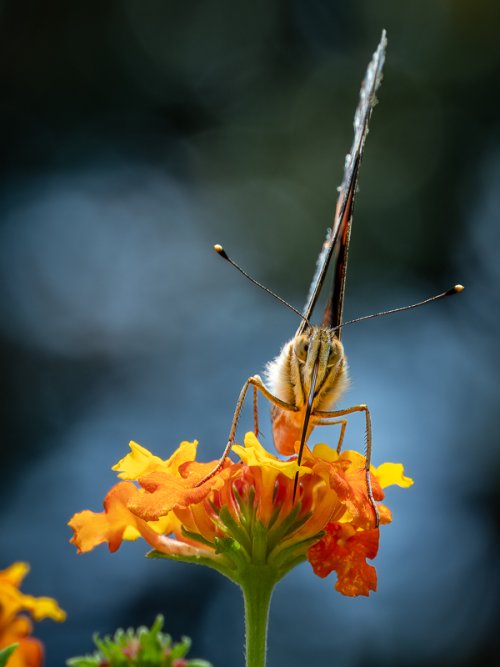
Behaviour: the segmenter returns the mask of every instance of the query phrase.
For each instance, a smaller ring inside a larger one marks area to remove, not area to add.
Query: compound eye
[[[302,335],[297,337],[294,343],[294,351],[296,356],[301,363],[305,363],[307,358],[307,354],[309,347],[309,340],[307,335]]]
[[[341,353],[339,349],[336,345],[332,345],[332,346],[329,353],[329,357],[327,363],[327,367],[332,367],[338,364],[339,360],[341,356]]]

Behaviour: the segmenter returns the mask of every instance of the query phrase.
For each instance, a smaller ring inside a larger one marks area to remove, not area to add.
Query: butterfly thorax
[[[273,433],[276,448],[284,455],[294,454],[295,442],[300,440],[308,401],[311,394],[313,378],[315,380],[312,398],[312,409],[308,432],[312,430],[319,417],[314,417],[317,411],[330,411],[348,385],[348,368],[342,344],[332,329],[321,327],[310,327],[303,333],[296,336],[284,345],[280,353],[266,368],[266,375],[269,389],[275,396],[289,405],[290,409],[273,406],[272,411]]]

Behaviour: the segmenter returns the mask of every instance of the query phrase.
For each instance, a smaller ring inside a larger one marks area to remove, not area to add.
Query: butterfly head
[[[300,378],[301,389],[305,396],[309,395],[314,381],[314,396],[319,397],[334,394],[333,402],[343,389],[347,378],[347,366],[345,358],[343,345],[333,330],[322,327],[307,327],[304,332],[294,337],[291,352],[291,361]],[[322,405],[318,405],[318,409],[328,409]],[[328,404],[333,401],[330,397]]]

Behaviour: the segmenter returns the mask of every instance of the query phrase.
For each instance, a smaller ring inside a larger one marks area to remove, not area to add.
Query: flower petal
[[[66,619],[66,614],[59,606],[55,599],[48,597],[36,597],[24,595],[23,598],[23,605],[24,609],[30,612],[34,620],[39,621],[46,618],[50,618],[56,621],[61,622]]]
[[[18,588],[30,570],[29,564],[25,562],[16,562],[0,572],[0,586],[3,584],[9,584],[17,588]]]
[[[336,492],[347,513],[342,521],[353,522],[357,528],[368,528],[374,525],[374,510],[368,494],[365,464],[367,459],[356,451],[345,451],[338,458],[331,463],[321,460],[313,466],[313,470],[328,469],[331,486]],[[371,483],[374,500],[379,500],[383,499],[383,493],[375,477],[371,474]]]
[[[136,496],[144,495],[131,482],[121,482],[113,487],[108,493],[104,501],[104,512],[96,513],[86,510],[74,515],[69,524],[75,533],[71,541],[76,545],[79,553],[90,551],[96,546],[102,543],[108,543],[110,552],[116,551],[124,540],[134,540],[141,535],[153,548],[158,548],[161,543],[160,536],[152,526],[132,513],[126,504]],[[162,526],[163,530],[171,531],[173,527]],[[172,516],[172,521],[177,524],[176,518]]]
[[[16,562],[8,568],[0,572],[0,627],[5,624],[6,620],[14,618],[19,612],[28,611],[35,620],[40,620],[46,618],[51,618],[57,621],[63,621],[66,617],[65,613],[53,598],[47,597],[35,597],[23,594],[19,589],[20,584],[30,569],[28,564],[23,562]]]
[[[387,462],[382,464],[376,468],[372,469],[379,482],[381,487],[384,488],[391,485],[397,485],[403,488],[407,488],[413,485],[414,481],[410,478],[404,475],[404,468],[402,464],[396,463],[391,463]]]
[[[181,470],[187,477],[180,477],[164,472],[155,472],[140,478],[139,483],[147,493],[137,494],[128,501],[128,507],[135,515],[147,521],[157,520],[169,513],[175,508],[185,507],[202,502],[211,491],[221,488],[224,484],[229,475],[229,469],[236,464],[228,463],[219,471],[203,483],[199,483],[212,472],[218,462],[213,462],[204,464],[193,462],[183,464]]]
[[[279,472],[290,479],[294,479],[298,469],[296,459],[284,461],[273,455],[261,446],[253,432],[246,432],[244,441],[245,447],[238,445],[233,445],[232,449],[247,466],[257,466],[274,472],[276,476]],[[310,474],[310,469],[301,466],[300,473]]]
[[[322,459],[329,462],[337,461],[339,459],[339,455],[335,449],[333,449],[325,444],[321,443],[314,446],[312,452],[315,457]]]
[[[325,536],[308,550],[308,559],[317,575],[323,578],[335,569],[338,579],[335,589],[347,596],[369,595],[370,590],[375,591],[377,586],[376,569],[366,563],[366,559],[373,559],[377,554],[379,538],[379,529],[374,529],[363,531],[356,531],[352,526],[336,522],[328,525]]]
[[[136,480],[140,477],[156,471],[169,472],[173,474],[177,473],[179,466],[188,461],[193,461],[196,456],[197,441],[191,442],[183,441],[178,448],[169,459],[164,460],[154,455],[148,450],[132,440],[129,444],[131,451],[115,465],[112,469],[119,472],[118,477],[124,480]]]

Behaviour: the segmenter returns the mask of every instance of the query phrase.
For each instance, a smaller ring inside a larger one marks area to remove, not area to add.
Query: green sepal
[[[210,557],[177,555],[169,554],[155,550],[152,550],[146,554],[146,558],[155,559],[164,559],[179,562],[186,562],[209,567],[217,571],[228,578],[235,583],[239,583],[238,582],[234,575],[233,568],[230,563],[229,563],[219,556]]]
[[[289,515],[283,519],[280,523],[269,530],[268,539],[269,551],[273,551],[276,546],[284,541],[288,536],[296,531],[304,525],[310,517],[311,513],[306,514],[298,520],[297,517],[301,508],[298,502],[293,508]]]
[[[233,539],[238,542],[248,555],[251,553],[251,532],[245,528],[243,523],[238,523],[233,517],[227,507],[221,508],[219,516],[224,525],[224,532],[229,533]],[[245,522],[248,526],[248,517]]]
[[[201,534],[189,531],[182,526],[182,535],[199,543],[214,549],[214,544],[209,540],[203,537]]]
[[[296,565],[306,560],[307,550],[321,538],[323,534],[323,531],[314,536],[289,545],[276,550],[276,552],[273,556],[272,561],[275,567],[281,571],[282,569],[286,573]]]

